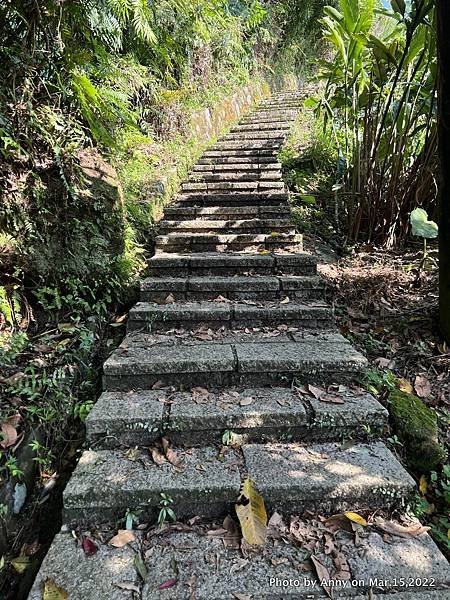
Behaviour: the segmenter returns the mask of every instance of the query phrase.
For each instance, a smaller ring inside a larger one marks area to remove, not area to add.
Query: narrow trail
[[[104,365],[104,391],[87,420],[87,447],[64,493],[64,526],[47,555],[29,598],[39,600],[49,579],[66,591],[70,600],[189,599],[327,598],[327,592],[307,566],[311,553],[335,581],[335,598],[392,598],[396,600],[443,600],[450,597],[449,565],[428,535],[394,535],[392,521],[383,521],[394,509],[397,521],[416,484],[383,442],[389,415],[377,400],[354,384],[367,362],[335,329],[325,286],[317,274],[317,257],[303,250],[302,238],[293,225],[277,155],[303,101],[301,92],[276,94],[259,105],[198,161],[175,204],[166,209],[147,278],[141,285],[141,301],[130,311],[127,337]],[[253,478],[271,514],[276,510],[284,516],[272,518],[268,541],[261,553],[237,548],[236,537],[220,529],[223,518],[232,511],[245,475]],[[163,493],[182,523],[162,532],[138,530],[134,541],[120,549],[106,544],[128,509],[144,523],[158,516]],[[330,522],[323,517],[355,510],[364,514],[379,513],[377,526],[352,525],[346,517]],[[99,550],[87,557],[69,531],[89,532]],[[173,454],[149,451],[163,436],[171,441]],[[222,447],[223,435],[240,443]]]

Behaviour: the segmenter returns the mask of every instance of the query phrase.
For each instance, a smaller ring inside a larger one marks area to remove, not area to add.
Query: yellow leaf
[[[16,558],[12,560],[11,559],[11,564],[17,572],[21,574],[28,568],[30,561],[30,556],[21,555]]]
[[[397,383],[399,390],[413,395],[414,391],[413,387],[411,384],[407,379],[401,378],[397,380]]]
[[[235,506],[236,511],[241,527],[243,537],[248,544],[255,545],[264,545],[267,533],[267,515],[263,498],[257,492],[254,483],[250,478],[246,478],[242,486],[241,493]]]
[[[425,475],[423,475],[420,477],[419,484],[419,490],[422,495],[424,495],[427,491],[427,486],[428,488],[427,481]]]
[[[43,600],[67,600],[68,594],[64,589],[60,587],[51,579],[47,579],[45,582],[44,587]]]
[[[358,514],[354,512],[344,512],[345,516],[351,521],[365,527],[366,526],[368,525],[367,521],[361,516]]]

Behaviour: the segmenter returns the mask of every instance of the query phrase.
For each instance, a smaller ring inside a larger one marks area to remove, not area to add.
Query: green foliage
[[[160,508],[157,521],[159,526],[161,527],[169,521],[169,520],[175,522],[176,520],[176,515],[174,511],[171,507],[173,503],[173,499],[169,495],[164,493],[160,493],[161,499],[159,503],[159,508]]]
[[[412,230],[413,235],[422,237],[426,239],[430,239],[438,237],[438,225],[434,222],[428,220],[428,215],[426,211],[420,208],[417,208],[411,212],[410,219]]]
[[[338,8],[326,7],[322,21],[324,35],[336,52],[331,60],[322,62],[322,76],[326,82],[325,94],[316,103],[317,110],[322,113],[340,156],[335,189],[340,189],[340,213],[346,221],[348,235],[352,239],[376,240],[391,246],[404,240],[409,231],[407,217],[418,201],[427,207],[436,201],[436,187],[434,183],[437,161],[436,99],[436,39],[434,17],[434,3],[430,0],[414,0],[410,11],[404,11],[400,3],[393,5],[396,10],[378,10],[375,1],[340,0]]]

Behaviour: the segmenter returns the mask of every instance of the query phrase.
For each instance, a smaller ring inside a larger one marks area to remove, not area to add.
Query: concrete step
[[[261,219],[286,219],[290,218],[290,208],[286,205],[275,204],[273,205],[249,206],[212,206],[208,207],[182,206],[171,206],[164,209],[165,217],[170,220],[174,221],[198,219],[207,220],[224,220]]]
[[[196,164],[193,168],[192,172],[195,173],[212,172],[217,173],[238,172],[242,171],[259,172],[273,171],[280,172],[282,168],[281,162],[271,162],[263,163],[246,161],[244,162],[231,162],[223,164]]]
[[[186,254],[162,253],[150,259],[148,265],[148,276],[153,277],[157,276],[170,277],[205,276],[228,276],[252,274],[275,275],[317,275],[317,258],[305,252],[300,252],[288,254],[275,253],[263,254],[237,253],[206,253]]]
[[[86,443],[98,449],[153,445],[162,435],[170,439],[173,444],[186,447],[221,444],[225,430],[241,436],[241,443],[293,442],[314,443],[329,441],[342,442],[350,440],[367,441],[368,430],[372,439],[382,434],[387,428],[388,414],[385,408],[369,394],[348,388],[343,389],[339,394],[343,404],[334,404],[320,401],[311,396],[301,395],[288,388],[259,388],[226,388],[219,390],[203,390],[203,396],[196,395],[196,391],[174,392],[172,388],[157,390],[143,390],[132,392],[104,392],[96,403],[86,421]]]
[[[240,123],[234,127],[231,128],[230,133],[239,133],[249,131],[257,131],[270,132],[274,131],[283,132],[285,135],[290,129],[290,123],[282,120],[278,121],[273,121],[269,123]]]
[[[200,327],[237,330],[247,328],[274,327],[283,324],[295,329],[304,328],[323,328],[331,326],[332,312],[330,306],[323,302],[298,303],[289,300],[285,303],[265,301],[247,303],[231,302],[177,302],[165,305],[155,303],[139,302],[129,311],[128,331],[146,331],[151,332],[168,331],[176,329],[196,330]]]
[[[212,170],[199,172],[194,170],[190,175],[189,182],[193,183],[204,182],[210,183],[217,182],[237,182],[260,181],[276,181],[280,182],[281,180],[282,174],[280,170],[265,169],[261,170],[253,169],[255,170],[217,172]]]
[[[137,596],[143,600],[218,600],[248,599],[253,600],[288,600],[309,599],[324,600],[328,597],[318,579],[306,552],[288,534],[291,524],[293,530],[301,532],[306,543],[317,540],[314,553],[318,561],[328,569],[335,598],[341,600],[450,600],[450,579],[448,563],[428,534],[406,540],[397,536],[387,536],[375,525],[370,525],[359,538],[358,544],[353,543],[350,535],[341,529],[333,537],[333,546],[348,565],[351,579],[344,580],[326,545],[328,533],[325,526],[311,516],[284,520],[280,531],[275,529],[270,532],[263,551],[243,560],[241,549],[232,549],[218,530],[220,523],[202,522],[183,531],[180,526],[168,527],[160,534],[152,530],[152,536],[147,539],[144,532],[135,531],[137,541],[122,548],[114,548],[105,541],[96,539],[99,549],[93,556],[86,556],[69,531],[57,535],[43,564],[27,600],[41,600],[44,584],[49,579],[66,591],[70,600],[131,600],[131,592],[125,586],[135,586]],[[145,584],[135,569],[136,552],[143,557],[148,574]],[[168,581],[173,587],[160,589]]]
[[[287,135],[287,131],[285,128],[281,129],[275,129],[263,130],[263,131],[255,129],[249,130],[243,130],[238,128],[234,131],[229,133],[221,139],[223,140],[241,140],[245,141],[250,140],[276,140],[283,141]]]
[[[252,205],[254,206],[273,205],[277,203],[287,205],[289,194],[281,191],[270,192],[254,191],[231,191],[227,192],[218,190],[220,191],[206,193],[201,191],[184,193],[177,197],[177,204],[181,206],[242,206]]]
[[[192,192],[197,194],[210,192],[215,193],[220,193],[226,191],[233,191],[245,193],[267,193],[283,191],[285,189],[284,182],[280,180],[274,181],[268,181],[261,180],[257,181],[229,181],[201,182],[193,183],[195,182],[183,183],[181,187],[181,193],[187,193]]]
[[[214,232],[218,231],[222,233],[232,232],[237,233],[239,232],[265,234],[269,234],[273,232],[284,233],[295,233],[295,227],[290,219],[258,219],[220,220],[206,220],[202,219],[190,220],[164,220],[159,222],[158,229],[161,234],[177,231],[196,233],[203,232]]]
[[[270,153],[278,152],[283,143],[283,139],[276,139],[270,140],[262,139],[253,141],[249,140],[224,140],[217,142],[214,147],[216,151],[237,151],[239,156],[244,156],[243,152],[260,152],[262,151],[268,153],[265,155],[270,155]],[[210,152],[205,153],[210,156]]]
[[[215,276],[196,277],[148,278],[141,282],[141,301],[164,303],[170,295],[176,300],[214,300],[220,296],[232,300],[280,300],[287,297],[291,300],[325,300],[326,287],[322,279],[316,276],[231,276],[227,277]]]
[[[295,333],[284,333],[278,329],[264,329],[259,332],[237,333],[201,329],[197,332],[181,332],[177,334],[146,334],[136,333],[128,334],[120,346],[113,352],[104,365],[104,389],[110,391],[138,389],[148,389],[158,382],[168,385],[172,384],[194,386],[269,385],[277,383],[290,385],[294,378],[301,380],[328,383],[349,381],[360,374],[367,364],[367,360],[348,343],[341,335],[326,331]]]
[[[248,248],[255,248],[255,251],[264,250],[294,248],[301,251],[303,247],[303,238],[302,234],[290,233],[280,233],[275,231],[270,233],[226,233],[222,234],[216,233],[196,233],[192,232],[186,233],[171,233],[157,236],[155,240],[156,246],[156,254],[172,251],[177,252],[220,252],[244,250]]]
[[[198,160],[201,165],[203,160],[208,159],[215,159],[232,158],[233,160],[242,159],[250,160],[252,162],[266,158],[272,162],[279,152],[279,147],[256,147],[249,149],[245,149],[235,145],[235,147],[227,148],[219,148],[215,146],[214,149],[207,150],[203,155],[203,159]]]
[[[88,526],[123,517],[128,509],[134,512],[142,511],[141,519],[156,517],[162,492],[173,499],[172,507],[178,518],[221,516],[230,511],[238,496],[241,480],[238,465],[242,466],[256,483],[269,511],[277,510],[291,514],[300,514],[307,510],[329,515],[346,510],[363,510],[390,509],[400,506],[402,500],[409,499],[416,487],[414,481],[388,449],[380,441],[367,444],[357,443],[349,448],[333,443],[304,446],[298,443],[282,444],[246,445],[242,446],[244,465],[237,451],[233,450],[220,454],[218,448],[209,446],[186,450],[175,448],[179,467],[171,464],[159,465],[153,463],[148,449],[134,450],[130,453],[114,450],[90,450],[84,452],[64,492],[64,522],[70,525]]]
[[[203,157],[198,160],[197,165],[230,165],[251,163],[252,164],[258,164],[261,168],[266,164],[271,164],[276,162],[276,153],[270,151],[267,155],[261,154],[245,153],[241,155],[237,154],[223,155],[220,152],[216,152],[215,155],[203,155]],[[214,150],[210,150],[209,153],[214,153]]]

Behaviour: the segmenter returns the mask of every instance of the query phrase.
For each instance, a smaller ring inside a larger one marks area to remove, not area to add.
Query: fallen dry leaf
[[[426,377],[418,375],[415,379],[414,386],[416,392],[418,396],[422,398],[426,398],[430,396],[431,392],[431,385],[429,381]]]
[[[67,600],[68,594],[63,588],[57,585],[53,579],[48,578],[44,584],[43,596],[43,600]]]
[[[397,379],[397,383],[399,390],[413,395],[414,391],[413,387],[409,381],[404,378]]]
[[[349,511],[344,513],[347,518],[351,521],[355,523],[364,527],[368,525],[367,521],[362,516],[357,513]]]
[[[140,592],[140,590],[138,586],[130,582],[120,582],[122,583],[118,583],[115,585],[121,589],[129,591],[134,591],[138,593]]]
[[[135,534],[130,530],[119,530],[117,534],[109,541],[109,545],[113,546],[117,548],[121,548],[128,544],[136,539]]]
[[[160,584],[158,587],[159,590],[163,590],[168,589],[174,586],[178,583],[178,578],[174,577]]]
[[[242,486],[240,495],[235,506],[236,512],[239,519],[244,540],[251,545],[264,545],[267,534],[267,515],[263,499],[257,492],[253,481],[247,477]]]
[[[311,560],[315,568],[319,581],[327,595],[331,598],[333,598],[332,594],[332,590],[329,586],[322,582],[326,581],[330,581],[330,576],[327,568],[313,555],[310,556]]]
[[[156,448],[152,448],[151,451],[152,460],[156,465],[161,466],[167,462],[165,456]]]
[[[97,553],[98,549],[98,547],[92,539],[84,535],[81,539],[81,546],[86,556],[90,557]]]
[[[240,546],[240,538],[238,526],[232,517],[231,518],[228,514],[223,521],[223,527],[226,531],[223,540],[225,547],[238,550]]]
[[[0,446],[4,449],[8,448],[14,445],[17,441],[18,435],[16,428],[8,422],[1,423],[0,432],[2,438],[0,442]]]
[[[165,299],[164,303],[167,304],[171,304],[175,303],[175,297],[171,294],[169,294]]]
[[[254,398],[252,397],[246,397],[239,401],[240,406],[247,406],[251,405],[254,401]]]
[[[419,490],[422,495],[424,495],[427,491],[428,487],[427,480],[425,475],[423,475],[420,477],[419,484]]]
[[[384,520],[384,519],[380,517],[375,517],[375,525],[384,532],[404,538],[415,538],[423,535],[430,530],[430,527],[424,526],[419,523],[412,523],[406,526],[400,524],[396,522]]]

